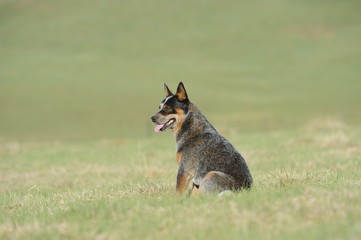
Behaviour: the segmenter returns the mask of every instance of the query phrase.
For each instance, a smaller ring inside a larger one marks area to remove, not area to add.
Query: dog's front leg
[[[189,173],[188,173],[184,167],[184,166],[181,165],[178,170],[177,179],[176,189],[176,193],[179,195],[181,195],[186,191],[189,186],[190,182],[192,178]]]

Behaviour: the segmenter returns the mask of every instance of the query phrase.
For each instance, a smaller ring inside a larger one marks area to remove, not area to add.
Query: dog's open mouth
[[[175,122],[175,118],[170,119],[168,122],[167,122],[163,124],[157,124],[154,130],[155,130],[155,132],[163,131],[171,127]]]

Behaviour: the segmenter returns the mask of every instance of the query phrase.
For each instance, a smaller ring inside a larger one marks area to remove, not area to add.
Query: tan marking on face
[[[183,124],[185,116],[184,111],[185,110],[180,109],[176,109],[176,123],[174,129],[173,127],[173,132],[175,136],[177,135],[181,128]]]
[[[156,114],[157,121],[158,123],[162,123],[162,124],[166,123],[171,119],[173,118],[176,119],[176,122],[178,118],[177,114],[166,114],[159,112]]]

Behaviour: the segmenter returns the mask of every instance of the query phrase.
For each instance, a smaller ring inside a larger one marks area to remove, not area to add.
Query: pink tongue
[[[160,130],[165,124],[160,124],[162,125],[156,125],[155,129],[154,130],[155,132],[159,132]]]

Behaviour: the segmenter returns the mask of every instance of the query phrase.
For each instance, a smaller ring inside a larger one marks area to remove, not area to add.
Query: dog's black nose
[[[152,122],[156,122],[156,118],[155,115],[151,117]]]

